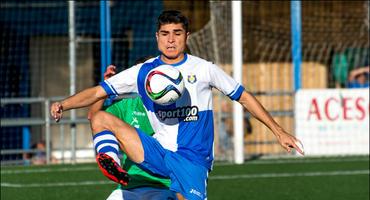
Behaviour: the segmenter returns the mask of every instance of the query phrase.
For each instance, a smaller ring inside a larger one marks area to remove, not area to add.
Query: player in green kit
[[[122,168],[126,170],[130,176],[130,180],[126,186],[120,184],[117,189],[113,191],[107,199],[108,200],[159,200],[163,199],[168,200],[177,200],[175,192],[169,190],[170,183],[169,179],[156,176],[148,173],[140,168],[133,162],[127,158],[127,155],[122,152],[123,158],[121,164]],[[151,136],[154,132],[147,117],[146,112],[140,97],[134,97],[132,98],[123,99],[109,106],[105,111],[117,117],[136,128],[140,128],[142,131]],[[89,117],[102,108],[104,100],[101,100],[91,106],[89,113]],[[115,74],[115,66],[109,66],[104,74],[104,79],[107,79]]]

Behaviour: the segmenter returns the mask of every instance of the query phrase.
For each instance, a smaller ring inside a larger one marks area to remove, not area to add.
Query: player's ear
[[[189,38],[190,32],[187,32],[186,35],[185,40],[187,40]]]

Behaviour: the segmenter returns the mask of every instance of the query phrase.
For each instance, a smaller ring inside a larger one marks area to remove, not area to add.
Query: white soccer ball
[[[147,94],[151,100],[158,104],[163,105],[169,105],[173,103],[182,96],[185,87],[184,84],[183,77],[180,71],[176,68],[170,65],[161,65],[151,70],[146,77],[145,82],[145,89]]]

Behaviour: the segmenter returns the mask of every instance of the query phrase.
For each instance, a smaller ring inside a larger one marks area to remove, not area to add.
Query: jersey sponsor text
[[[158,117],[163,121],[167,119],[174,118],[184,118],[184,121],[188,122],[189,121],[197,121],[198,119],[198,112],[199,110],[197,106],[187,106],[185,107],[180,107],[175,109],[167,110],[159,110],[156,112]]]

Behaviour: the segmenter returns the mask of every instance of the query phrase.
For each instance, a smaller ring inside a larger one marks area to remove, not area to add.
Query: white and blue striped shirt
[[[110,96],[116,96],[127,93],[138,93],[142,99],[155,134],[153,136],[164,148],[180,154],[210,169],[212,168],[213,158],[214,126],[213,122],[212,99],[212,88],[216,88],[233,100],[238,100],[244,90],[242,86],[217,66],[205,60],[191,55],[185,54],[184,59],[178,63],[171,65],[178,69],[182,74],[186,88],[184,94],[175,103],[168,106],[159,105],[150,100],[145,91],[145,78],[150,70],[159,66],[165,64],[160,58],[160,56],[151,59],[142,64],[139,64],[121,72],[101,83],[101,85]]]

